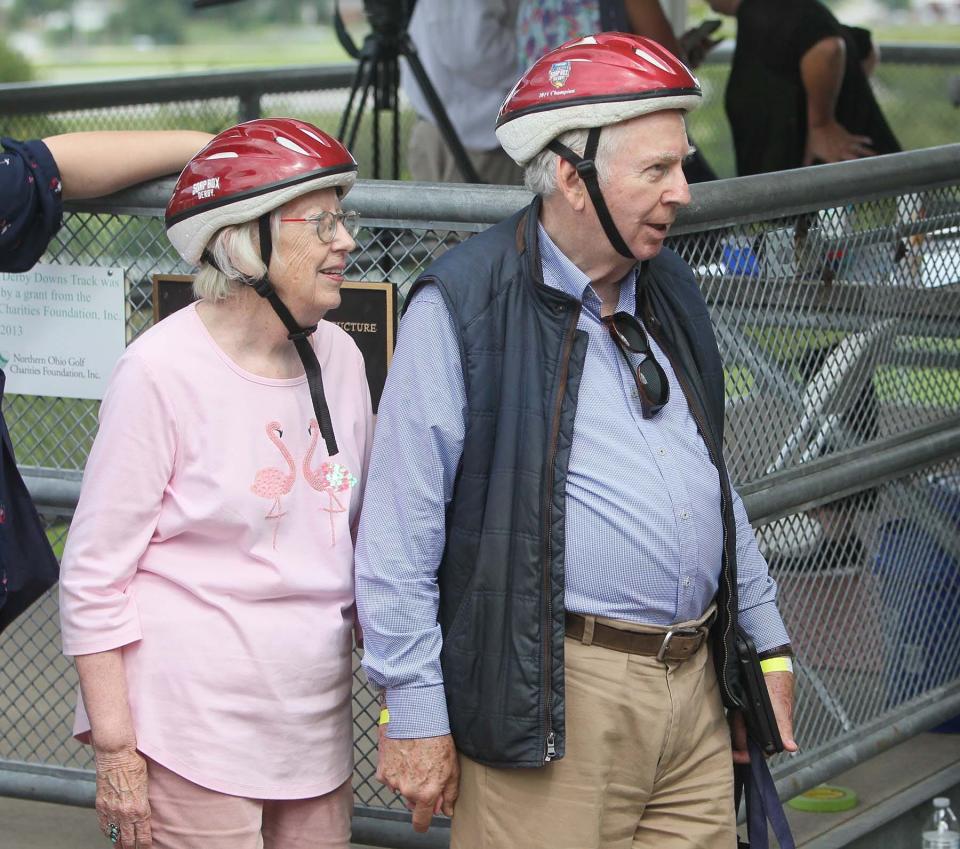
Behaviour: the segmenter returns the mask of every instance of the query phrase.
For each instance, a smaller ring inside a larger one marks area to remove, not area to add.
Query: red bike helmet
[[[259,251],[265,267],[269,269],[273,243],[269,222],[269,212],[300,196],[323,188],[336,187],[341,197],[347,193],[356,179],[357,163],[342,143],[310,124],[290,117],[252,120],[221,132],[189,161],[179,177],[166,210],[166,228],[171,243],[186,261],[196,265],[203,258],[215,265],[213,258],[204,252],[215,232],[228,225],[257,221],[259,230]],[[323,387],[322,369],[309,338],[318,326],[303,327],[297,323],[266,274],[250,284],[259,295],[268,301],[288,331],[288,335],[303,363],[314,410],[330,457],[339,451]]]
[[[311,124],[292,118],[255,119],[230,128],[216,136],[188,162],[179,177],[166,210],[166,227],[171,244],[188,263],[197,264],[212,236],[224,226],[252,221],[301,195],[326,187],[337,187],[341,196],[348,192],[356,179],[357,163],[347,149],[337,140]]]
[[[655,111],[675,109],[690,112],[701,104],[701,91],[698,81],[687,67],[668,50],[652,39],[620,33],[600,33],[569,41],[538,59],[525,73],[507,97],[498,116],[496,134],[504,150],[519,165],[525,165],[546,147],[550,141],[570,130],[607,126]]]
[[[571,40],[540,58],[529,68],[505,100],[497,120],[496,134],[504,150],[521,167],[547,147],[573,165],[586,187],[602,227],[614,249],[624,257],[634,258],[611,216],[600,188],[595,162],[602,127],[661,110],[693,111],[701,102],[701,89],[691,71],[667,49],[649,38],[618,33],[601,33]],[[589,129],[583,157],[559,142],[558,137],[569,130]]]

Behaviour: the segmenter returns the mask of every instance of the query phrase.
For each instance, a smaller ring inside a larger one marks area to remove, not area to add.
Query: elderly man
[[[682,115],[700,102],[699,84],[683,64],[654,41],[620,34],[603,34],[569,42],[532,65],[508,97],[498,120],[498,137],[538,197],[528,208],[443,255],[419,280],[410,299],[381,406],[357,552],[357,597],[365,638],[367,675],[386,692],[378,776],[406,798],[421,831],[435,812],[453,813],[454,849],[734,847],[731,732],[723,710],[744,705],[732,649],[735,631],[743,629],[775,667],[788,668],[789,640],[776,608],[775,589],[722,460],[723,372],[706,307],[688,267],[662,244],[679,209],[690,200],[681,165],[689,150]],[[775,670],[766,676],[786,748],[792,751],[792,673]],[[741,723],[735,723],[735,761],[746,757]]]

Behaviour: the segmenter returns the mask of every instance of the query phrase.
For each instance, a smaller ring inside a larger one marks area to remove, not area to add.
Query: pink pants
[[[350,838],[353,797],[350,779],[332,792],[318,797],[290,800],[261,800],[227,795],[197,785],[183,778],[148,758],[148,791],[154,849],[293,849],[347,849]]]

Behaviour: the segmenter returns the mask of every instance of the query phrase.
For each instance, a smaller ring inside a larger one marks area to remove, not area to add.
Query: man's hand
[[[386,734],[386,726],[380,726],[379,759],[376,777],[384,784],[403,796],[413,814],[413,829],[418,832],[427,832],[433,815],[441,813],[452,817],[458,795],[460,771],[456,750],[451,735],[414,739],[391,739]]]
[[[796,752],[800,749],[793,737],[794,673],[786,671],[765,673],[764,677],[772,707],[775,714],[780,735],[784,746],[784,750],[790,753]]]
[[[790,672],[771,672],[763,675],[785,752],[794,753],[800,748],[794,739],[792,722],[794,697],[794,675]],[[750,761],[745,720],[741,711],[737,710],[729,713],[728,717],[731,731],[732,749],[732,759],[735,764],[748,764]]]
[[[804,167],[816,163],[829,163],[852,160],[875,154],[870,137],[851,134],[842,125],[834,121],[822,125],[809,127],[803,163]]]

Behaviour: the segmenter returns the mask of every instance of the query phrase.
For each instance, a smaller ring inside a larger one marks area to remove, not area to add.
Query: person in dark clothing
[[[19,273],[29,271],[40,258],[62,225],[63,201],[101,196],[141,182],[178,171],[212,136],[206,133],[190,131],[129,131],[72,133],[21,142],[7,137],[0,139],[0,272]],[[27,490],[18,471],[6,423],[0,413],[0,632],[57,580],[57,563]],[[2,400],[5,376],[0,370],[0,396]]]
[[[844,27],[819,0],[708,0],[712,10],[738,18],[737,42],[726,92],[726,109],[733,135],[738,175],[762,173],[901,151],[901,147],[882,112],[869,83],[868,70],[874,58],[867,31]]]

